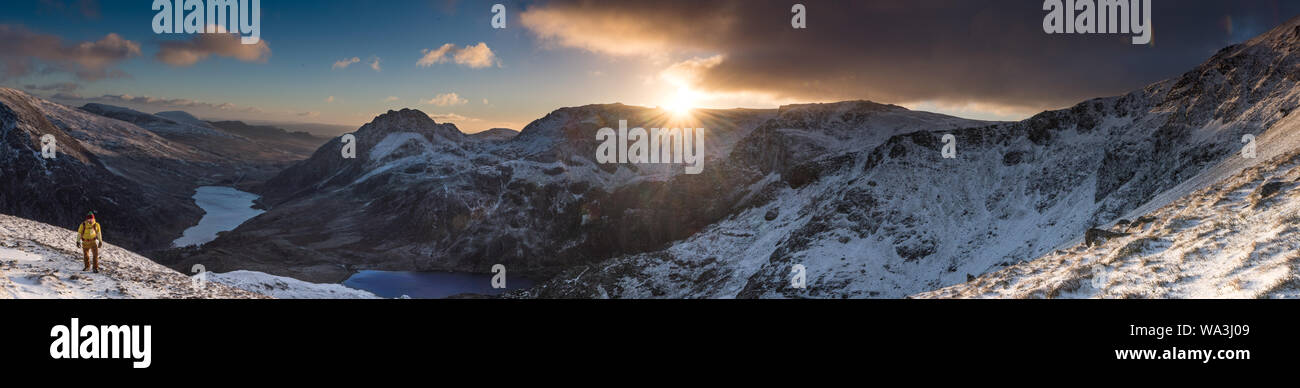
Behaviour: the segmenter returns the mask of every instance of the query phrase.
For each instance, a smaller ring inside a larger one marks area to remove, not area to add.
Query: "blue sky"
[[[474,1],[451,2],[435,1],[335,2],[266,0],[262,2],[262,38],[271,50],[265,61],[248,62],[215,56],[186,67],[169,66],[154,59],[160,41],[193,39],[185,34],[157,35],[152,31],[150,1],[114,1],[101,4],[98,17],[89,17],[75,10],[75,1],[65,1],[63,9],[38,1],[7,5],[0,24],[22,25],[36,33],[58,35],[67,43],[97,40],[112,32],[141,45],[141,54],[122,61],[117,67],[131,77],[84,82],[75,94],[90,97],[108,94],[180,99],[263,109],[263,114],[198,110],[201,117],[218,115],[286,121],[311,121],[360,125],[385,110],[412,106],[436,117],[449,114],[463,130],[475,131],[498,126],[518,128],[560,106],[619,101],[652,104],[657,96],[629,96],[620,91],[613,75],[647,70],[632,60],[602,57],[581,52],[540,48],[523,28],[510,25],[523,3],[509,3],[506,29],[492,29],[490,3]],[[417,67],[423,49],[435,49],[448,42],[460,47],[485,43],[498,58],[498,65],[476,69],[449,63]],[[8,81],[12,85],[39,85],[78,81],[69,74],[55,73]],[[421,103],[439,95],[455,93],[463,103],[443,106]],[[336,61],[356,57],[362,61],[339,70],[332,66]],[[380,72],[368,67],[373,58],[379,58]],[[581,92],[556,90],[582,84]]]
[[[492,1],[308,1],[262,0],[261,35],[266,52],[245,57],[213,50],[201,59],[179,63],[158,56],[168,44],[207,47],[202,34],[154,34],[152,0],[6,0],[0,18],[0,83],[71,105],[100,101],[151,112],[184,109],[204,118],[331,123],[356,126],[391,108],[414,107],[470,133],[498,126],[517,129],[559,107],[618,102],[649,106],[776,108],[780,104],[864,99],[980,119],[1019,120],[1042,110],[1066,107],[1088,98],[1120,94],[1191,69],[1219,49],[1266,31],[1300,12],[1300,2],[1191,0],[1154,2],[1155,41],[1148,45],[1131,45],[1126,35],[1056,36],[1043,34],[1041,1],[848,1],[806,0],[808,29],[791,28],[791,1],[673,0],[650,1],[584,0]],[[466,65],[452,60],[455,52],[482,44],[491,54],[491,65]],[[456,46],[442,63],[418,66],[424,50],[435,50],[447,43]],[[507,7],[507,29],[492,29],[490,6],[499,2]],[[359,61],[339,69],[334,63],[355,57]],[[369,66],[378,58],[379,72]]]

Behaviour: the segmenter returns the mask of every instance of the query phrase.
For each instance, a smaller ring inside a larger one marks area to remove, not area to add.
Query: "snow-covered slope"
[[[378,299],[378,296],[367,291],[350,288],[339,284],[325,284],[305,282],[300,280],[253,271],[240,270],[224,273],[212,273],[208,274],[207,280],[213,282],[256,293],[267,295],[281,299]]]
[[[1056,251],[1041,258],[984,275],[965,283],[913,296],[919,298],[1300,298],[1300,189],[1300,152],[1293,150],[1225,179],[1132,220],[1123,220],[1110,231],[1123,234],[1090,245],[1084,242]]]
[[[291,133],[282,129],[268,126],[251,126],[239,121],[204,122],[183,111],[173,111],[150,114],[122,107],[93,103],[82,106],[78,111],[85,112],[138,126],[174,144],[193,150],[198,155],[185,159],[191,162],[206,162],[199,179],[192,179],[185,183],[201,180],[203,184],[238,185],[245,189],[254,189],[260,182],[273,176],[291,164],[306,158],[326,140],[303,133]]]
[[[122,107],[95,103],[83,105],[80,109],[87,112],[135,124],[161,135],[196,135],[222,137],[233,137],[233,135],[220,131],[208,124],[197,119],[187,113],[175,111],[156,114],[149,114]]]
[[[1244,43],[1223,49],[1208,62],[1177,79],[1160,83],[1148,88],[1166,91],[1168,98],[1155,109],[1177,113],[1172,121],[1182,125],[1199,120],[1205,123],[1190,131],[1158,130],[1154,147],[1137,147],[1139,152],[1112,158],[1109,167],[1149,182],[1156,177],[1133,174],[1133,165],[1156,163],[1170,164],[1142,153],[1160,153],[1168,138],[1198,140],[1217,136],[1229,141],[1213,151],[1193,155],[1192,162],[1226,149],[1233,152],[1208,168],[1179,172],[1176,179],[1155,179],[1165,189],[1140,206],[1121,213],[1123,223],[1141,219],[1141,228],[1118,227],[1116,231],[1133,234],[1091,249],[1081,234],[1042,258],[980,277],[969,283],[916,295],[920,297],[977,297],[981,296],[1038,297],[1257,297],[1295,296],[1287,282],[1295,282],[1294,256],[1256,249],[1258,243],[1295,251],[1297,237],[1292,235],[1296,212],[1285,192],[1292,186],[1285,183],[1300,146],[1300,117],[1291,114],[1300,103],[1299,77],[1294,76],[1300,69],[1300,17]],[[1279,192],[1266,208],[1253,205],[1268,182]],[[1253,145],[1256,157],[1244,157],[1241,152]],[[1243,143],[1242,134],[1254,135],[1254,144]],[[1115,217],[1097,224],[1113,226]],[[1059,272],[1064,268],[1074,272],[1068,275]]]
[[[165,111],[161,112],[155,113],[156,116],[168,119],[179,123],[186,124],[198,127],[211,129],[216,128],[211,124],[199,119],[188,112],[182,111]]]
[[[76,232],[33,221],[0,214],[0,299],[63,298],[93,299],[112,298],[264,298],[265,296],[210,282],[197,288],[190,277],[106,242],[100,252],[100,273],[83,272],[82,252],[75,245]]]

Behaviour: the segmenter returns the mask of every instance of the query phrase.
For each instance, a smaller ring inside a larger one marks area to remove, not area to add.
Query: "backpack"
[[[78,231],[80,236],[83,240],[94,240],[98,238],[100,234],[100,226],[97,221],[92,223],[89,227],[83,222],[79,227]]]

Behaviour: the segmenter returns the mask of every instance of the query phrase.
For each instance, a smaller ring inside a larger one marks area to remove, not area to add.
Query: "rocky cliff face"
[[[1090,237],[1105,236],[1063,247],[1039,258],[976,277],[967,282],[910,296],[919,298],[1300,298],[1300,255],[1297,251],[1300,194],[1296,190],[1300,176],[1300,148],[1291,147],[1290,151],[1239,170],[1214,184],[1192,192],[1131,220],[1122,219],[1107,231],[1092,230]],[[1282,123],[1290,131],[1296,130],[1300,121],[1292,118]]]
[[[1292,114],[1300,101],[1300,56],[1300,19],[1294,19],[1255,39],[1221,50],[1208,61],[1180,77],[1153,85],[1136,94],[1144,97],[1146,109],[1162,118],[1147,125],[1148,138],[1120,137],[1122,141],[1108,147],[1099,174],[1097,194],[1108,193],[1103,215],[1124,217],[1113,224],[1101,223],[1120,235],[1092,244],[1076,239],[1032,261],[1021,263],[946,288],[920,293],[915,297],[1154,298],[1295,297],[1300,269],[1294,250],[1297,163],[1300,159],[1300,118]],[[1255,136],[1255,158],[1246,156],[1242,135]],[[1130,204],[1143,198],[1153,198],[1135,209]]]

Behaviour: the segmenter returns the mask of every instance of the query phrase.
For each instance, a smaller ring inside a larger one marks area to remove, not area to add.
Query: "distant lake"
[[[348,287],[365,290],[386,298],[398,298],[404,295],[414,298],[430,299],[443,298],[458,294],[469,293],[489,295],[497,295],[507,291],[533,287],[533,281],[518,277],[507,277],[506,289],[492,289],[491,284],[492,274],[463,273],[451,272],[383,271],[364,270],[351,276],[342,284]]]
[[[198,224],[185,230],[182,236],[173,242],[172,246],[181,247],[196,245],[202,245],[215,239],[218,233],[232,230],[244,222],[264,212],[264,211],[251,208],[259,195],[241,191],[231,187],[211,186],[198,187],[193,197],[197,205],[206,212]]]

